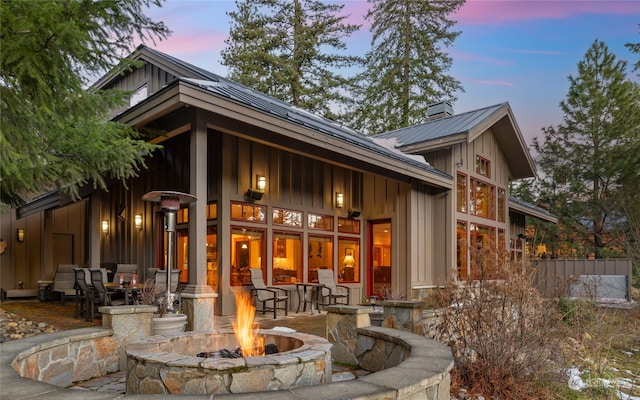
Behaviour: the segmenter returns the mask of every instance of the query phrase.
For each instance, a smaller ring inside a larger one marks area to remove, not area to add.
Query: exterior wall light
[[[25,233],[24,229],[17,229],[17,241],[20,242],[24,242],[25,237]]]
[[[339,192],[336,192],[336,207],[339,208],[343,208],[344,204],[344,194]]]
[[[266,177],[259,175],[258,175],[256,179],[256,181],[257,189],[260,191],[265,191],[266,187]]]
[[[134,220],[135,226],[138,230],[141,230],[143,226],[143,219],[141,214],[137,214],[134,216]]]
[[[251,200],[261,200],[264,194],[266,186],[266,177],[257,174],[256,179],[256,189],[249,188],[246,193],[246,197]]]
[[[109,221],[107,220],[103,220],[101,224],[101,229],[104,234],[109,234]]]

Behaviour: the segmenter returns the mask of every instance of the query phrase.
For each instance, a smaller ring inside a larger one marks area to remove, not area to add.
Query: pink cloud
[[[171,54],[200,53],[210,51],[214,51],[218,52],[225,48],[226,44],[224,42],[228,35],[224,33],[216,32],[184,32],[188,34],[179,35],[173,34],[168,40],[158,43],[154,47],[163,52]]]
[[[640,12],[640,3],[633,1],[607,1],[533,0],[468,0],[453,18],[461,23],[472,24],[492,24],[510,21],[541,19],[562,19],[583,14],[636,14]]]
[[[365,15],[366,15],[370,6],[368,2],[363,0],[356,1],[346,1],[342,10],[341,15],[349,15],[345,22],[351,24],[361,25],[361,30],[365,30],[367,31],[370,29],[371,23],[365,19]]]

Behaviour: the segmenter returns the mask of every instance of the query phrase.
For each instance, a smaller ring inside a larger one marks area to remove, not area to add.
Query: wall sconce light
[[[257,175],[256,180],[256,185],[258,190],[264,192],[266,188],[266,177],[259,175]]]
[[[142,229],[142,215],[140,214],[136,214],[134,217],[134,219],[135,227],[140,230]]]
[[[361,212],[356,210],[348,210],[348,218],[352,219],[354,218],[358,218],[361,214]]]
[[[339,192],[336,192],[336,208],[343,208],[344,204],[344,194]]]
[[[24,242],[25,237],[25,233],[24,229],[17,229],[17,241],[20,242]]]
[[[109,222],[107,220],[103,220],[101,224],[101,229],[104,234],[108,234],[109,232]]]
[[[459,162],[456,162],[456,165],[458,168],[463,166],[464,164],[464,160],[461,158]]]
[[[256,179],[256,189],[249,188],[246,193],[246,197],[247,197],[251,200],[261,200],[264,194],[266,186],[266,177],[257,174]]]

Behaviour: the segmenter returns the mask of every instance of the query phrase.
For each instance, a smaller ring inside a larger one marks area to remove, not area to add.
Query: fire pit
[[[237,316],[233,331],[196,332],[168,335],[158,335],[133,342],[127,346],[127,375],[126,394],[219,394],[282,390],[331,382],[331,344],[325,339],[312,335],[282,330],[259,330],[253,324],[255,309],[252,304],[252,298],[245,293],[236,296]]]
[[[241,393],[294,388],[331,382],[331,370],[330,343],[323,338],[301,333],[272,330],[259,330],[259,335],[264,338],[265,344],[275,344],[280,352],[276,354],[235,358],[207,358],[195,356],[205,349],[234,349],[239,345],[232,331],[204,333],[190,332],[177,335],[154,336],[131,343],[126,349],[127,359],[127,394],[139,393],[198,394],[212,394]]]

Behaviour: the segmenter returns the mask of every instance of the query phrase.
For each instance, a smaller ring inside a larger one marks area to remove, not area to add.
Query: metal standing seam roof
[[[558,218],[557,216],[542,208],[525,201],[516,197],[509,195],[508,197],[508,201],[518,205],[523,208],[531,211],[532,215],[536,216],[542,216],[546,220],[551,222],[556,223]]]
[[[383,146],[364,134],[340,125],[336,122],[307,111],[243,85],[237,83],[166,54],[144,46],[139,46],[138,51],[147,51],[160,58],[177,65],[203,79],[185,78],[178,78],[179,81],[190,83],[204,89],[208,92],[234,101],[257,110],[267,113],[354,145],[383,156],[398,160],[437,175],[452,179],[450,175],[431,166],[426,160],[402,153]]]
[[[393,138],[397,141],[397,146],[406,146],[460,134],[468,134],[475,127],[484,121],[495,112],[506,105],[507,103],[498,104],[471,111],[442,118],[416,125],[387,132],[374,136],[374,138],[388,139]]]

